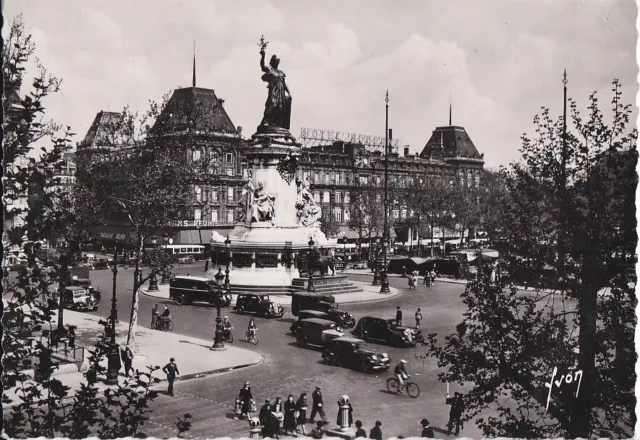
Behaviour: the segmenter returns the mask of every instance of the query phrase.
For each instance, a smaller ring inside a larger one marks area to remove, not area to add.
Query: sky
[[[458,0],[454,1],[380,0],[270,0],[207,1],[203,0],[5,0],[4,8],[5,21],[21,13],[36,42],[36,55],[49,71],[63,79],[62,92],[45,101],[49,117],[77,132],[76,141],[82,140],[95,116],[101,110],[120,111],[125,106],[142,111],[176,88],[191,86],[193,46],[195,40],[197,86],[216,90],[235,126],[242,126],[245,137],[254,133],[262,117],[267,90],[260,77],[258,40],[263,33],[268,41],[267,58],[277,53],[293,97],[291,131],[297,137],[302,127],[384,136],[386,89],[389,93],[389,125],[402,145],[409,145],[412,152],[420,152],[437,126],[448,125],[450,101],[453,125],[463,126],[491,169],[518,159],[522,133],[534,133],[533,117],[547,106],[555,117],[562,114],[562,73],[568,69],[568,94],[584,109],[591,92],[598,91],[602,103],[610,102],[612,79],[621,79],[625,101],[633,104],[637,93],[636,34],[636,4],[631,0]]]

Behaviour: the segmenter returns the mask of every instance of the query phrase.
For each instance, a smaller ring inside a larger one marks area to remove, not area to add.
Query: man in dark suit
[[[402,324],[402,312],[399,305],[398,307],[397,305],[396,320],[396,324],[397,326],[401,326]]]
[[[313,405],[312,406],[312,411],[310,417],[310,422],[313,423],[315,418],[316,414],[319,414],[322,419],[324,423],[327,423],[326,416],[325,412],[323,408],[323,398],[321,392],[321,387],[316,385],[316,390],[312,394]]]
[[[173,386],[175,379],[180,373],[174,358],[170,358],[170,362],[163,367],[163,372],[167,375],[168,385],[168,395],[174,396],[173,390]]]
[[[382,434],[380,426],[383,424],[379,421],[375,421],[375,425],[370,431],[369,438],[371,439],[378,440],[382,440]]]
[[[464,408],[464,404],[462,398],[462,394],[458,392],[455,392],[454,397],[446,399],[446,403],[451,405],[449,421],[447,422],[448,431],[447,435],[450,435],[452,430],[455,424],[455,435],[458,436],[462,423],[461,419]]]
[[[433,429],[430,425],[430,422],[425,418],[426,419],[422,419],[421,424],[423,429],[422,430],[421,437],[430,438],[435,438],[435,434]]]

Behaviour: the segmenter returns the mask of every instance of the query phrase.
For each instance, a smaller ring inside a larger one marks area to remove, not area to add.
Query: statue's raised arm
[[[279,69],[280,59],[274,54],[270,59],[269,66],[265,65],[265,60],[266,48],[268,43],[262,36],[258,44],[260,48],[260,65],[263,72],[262,80],[268,83],[268,94],[263,119],[261,123],[261,128],[266,131],[270,128],[281,128],[289,130],[290,126],[291,104],[292,97],[285,80],[286,74]]]

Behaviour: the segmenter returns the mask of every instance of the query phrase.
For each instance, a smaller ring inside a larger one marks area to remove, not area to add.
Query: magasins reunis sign
[[[221,224],[218,222],[203,220],[176,220],[171,222],[171,226],[176,227],[202,228],[205,227],[215,227]]]

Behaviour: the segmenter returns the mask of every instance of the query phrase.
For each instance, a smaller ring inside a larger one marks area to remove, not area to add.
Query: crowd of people
[[[316,386],[315,390],[311,395],[311,409],[309,413],[309,403],[306,392],[301,393],[297,399],[290,393],[284,402],[280,396],[273,399],[267,398],[259,410],[258,417],[263,438],[279,439],[280,435],[293,436],[300,434],[317,439],[323,438],[326,433],[326,427],[329,423],[325,411],[321,386]],[[368,438],[378,440],[383,440],[382,422],[377,419],[367,434],[362,420],[353,421],[353,405],[347,400],[337,401],[338,408],[336,423],[338,427],[355,425],[355,438]],[[234,418],[250,420],[257,409],[249,382],[245,382],[239,393],[234,406]],[[457,391],[452,399],[447,395],[446,403],[451,405],[450,417],[447,426],[449,436],[454,429],[457,436],[462,425],[461,419],[464,406],[462,402],[462,395]],[[422,429],[420,437],[435,438],[435,432],[428,419],[424,418],[419,423]],[[408,376],[405,369],[406,361],[402,361],[393,373],[399,378],[406,379]],[[315,425],[311,432],[307,433],[306,426],[307,422]],[[343,419],[343,412],[339,409],[345,406],[349,407],[346,413],[347,419]]]

